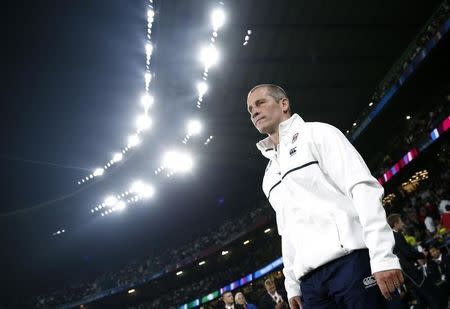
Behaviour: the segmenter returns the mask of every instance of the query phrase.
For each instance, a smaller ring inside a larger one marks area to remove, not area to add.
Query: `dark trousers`
[[[357,250],[345,256],[330,262],[322,266],[301,278],[301,288],[303,303],[305,309],[360,309],[405,308],[396,292],[391,301],[385,300],[371,274],[369,254],[367,249],[362,250]]]

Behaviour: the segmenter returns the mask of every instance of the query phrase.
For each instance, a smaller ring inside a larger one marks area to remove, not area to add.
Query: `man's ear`
[[[280,100],[280,102],[282,109],[283,112],[288,112],[289,110],[290,104],[288,99],[286,98],[284,98]]]

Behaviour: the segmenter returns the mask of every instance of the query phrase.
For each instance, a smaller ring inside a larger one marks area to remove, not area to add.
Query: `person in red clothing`
[[[447,229],[445,230],[450,230],[450,205],[446,205],[445,210],[441,217],[441,225]]]

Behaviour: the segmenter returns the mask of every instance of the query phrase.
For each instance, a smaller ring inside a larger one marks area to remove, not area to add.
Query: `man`
[[[433,262],[437,264],[439,269],[440,274],[442,279],[448,282],[450,281],[450,256],[448,255],[444,255],[442,254],[440,249],[437,244],[438,243],[433,243],[430,247],[430,254]]]
[[[416,295],[420,302],[425,303],[432,309],[441,309],[445,308],[445,305],[439,289],[433,283],[435,271],[433,266],[428,268],[426,257],[424,254],[419,252],[408,244],[402,234],[404,228],[404,224],[400,214],[391,214],[387,219],[389,224],[392,228],[395,240],[394,252],[399,258],[403,270],[407,279],[407,287]]]
[[[391,299],[393,294],[404,282],[397,257],[392,252],[394,241],[392,233],[387,223],[382,203],[383,189],[369,171],[362,158],[339,130],[327,124],[305,122],[298,114],[291,114],[289,98],[281,87],[270,84],[263,84],[255,87],[248,93],[247,106],[253,124],[259,132],[269,136],[257,144],[258,149],[269,161],[263,181],[263,189],[276,213],[278,229],[282,239],[285,285],[291,308],[302,308],[301,294],[306,308],[337,308],[342,307],[365,308],[381,308],[383,300],[377,286],[386,299]]]
[[[257,309],[257,307],[253,304],[247,302],[245,297],[243,293],[241,292],[239,292],[235,294],[235,303],[241,305],[246,309]]]
[[[279,309],[284,308],[286,298],[285,293],[281,292],[278,292],[275,284],[273,280],[272,279],[268,279],[264,281],[264,286],[265,288],[267,293],[266,293],[262,296],[260,300],[259,307],[261,309],[275,309],[273,308]]]
[[[217,308],[230,309],[244,309],[244,307],[243,306],[238,304],[234,304],[234,298],[232,292],[226,292],[222,295],[222,299],[224,304],[218,306],[220,307]]]

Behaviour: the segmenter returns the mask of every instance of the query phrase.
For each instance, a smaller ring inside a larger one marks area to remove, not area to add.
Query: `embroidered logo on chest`
[[[290,143],[294,143],[296,141],[298,137],[298,133],[295,133],[292,138],[292,142]]]
[[[295,148],[291,148],[289,151],[289,155],[292,156],[296,154],[297,150],[295,149],[298,147],[293,147]]]

